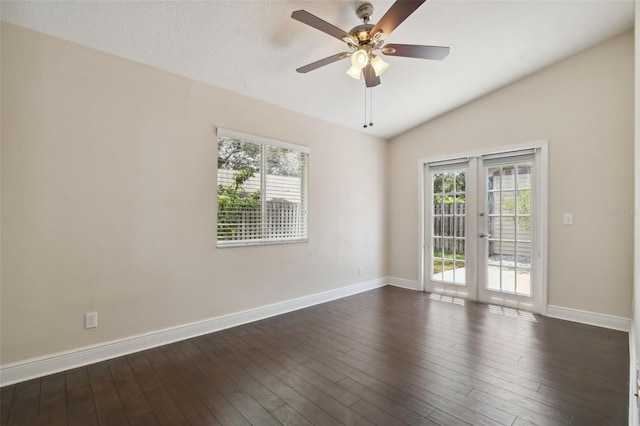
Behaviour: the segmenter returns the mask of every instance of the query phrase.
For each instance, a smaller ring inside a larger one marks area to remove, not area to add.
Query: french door
[[[543,238],[542,227],[542,172],[539,149],[530,149],[425,163],[424,176],[424,226],[425,230],[423,279],[425,291],[433,293],[538,312],[542,312],[545,295],[542,259]]]

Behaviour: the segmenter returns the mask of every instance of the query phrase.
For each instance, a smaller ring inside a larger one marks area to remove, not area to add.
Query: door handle
[[[478,235],[480,239],[481,238],[486,238],[484,237],[490,238],[491,236],[490,234],[486,234],[482,233]]]

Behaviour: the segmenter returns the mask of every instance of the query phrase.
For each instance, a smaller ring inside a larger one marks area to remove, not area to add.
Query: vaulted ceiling
[[[633,27],[634,2],[629,0],[483,1],[432,0],[426,2],[387,38],[387,42],[449,46],[452,52],[443,62],[397,57],[384,57],[391,66],[381,78],[383,84],[371,89],[374,127],[363,129],[365,84],[347,76],[348,60],[337,62],[306,74],[296,73],[295,68],[348,49],[344,43],[290,18],[293,11],[303,9],[347,31],[360,23],[354,11],[363,1],[79,1],[1,1],[2,20],[152,66],[325,120],[385,138],[389,138],[518,79]],[[374,24],[393,3],[389,1],[372,1],[375,11],[371,20]]]

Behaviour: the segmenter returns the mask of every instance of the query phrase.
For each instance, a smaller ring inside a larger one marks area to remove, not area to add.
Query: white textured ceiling
[[[373,89],[373,127],[363,129],[364,83],[347,77],[348,61],[337,62],[306,74],[296,74],[295,68],[348,49],[341,41],[292,19],[292,11],[303,9],[347,31],[360,23],[354,11],[363,1],[181,1],[1,1],[2,20],[149,65],[325,120],[385,138],[390,138],[436,116],[633,27],[634,4],[632,0],[580,1],[451,1],[431,0],[425,3],[387,38],[386,42],[451,46],[451,54],[443,62],[397,57],[385,57],[390,66],[381,79],[383,84]],[[372,1],[375,11],[371,21],[375,23],[391,5],[392,1]]]

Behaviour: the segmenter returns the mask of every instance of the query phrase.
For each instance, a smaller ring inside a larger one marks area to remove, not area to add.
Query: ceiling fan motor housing
[[[351,29],[350,34],[357,38],[360,44],[364,44],[368,43],[371,39],[369,32],[374,28],[374,25],[365,23],[357,26]]]

